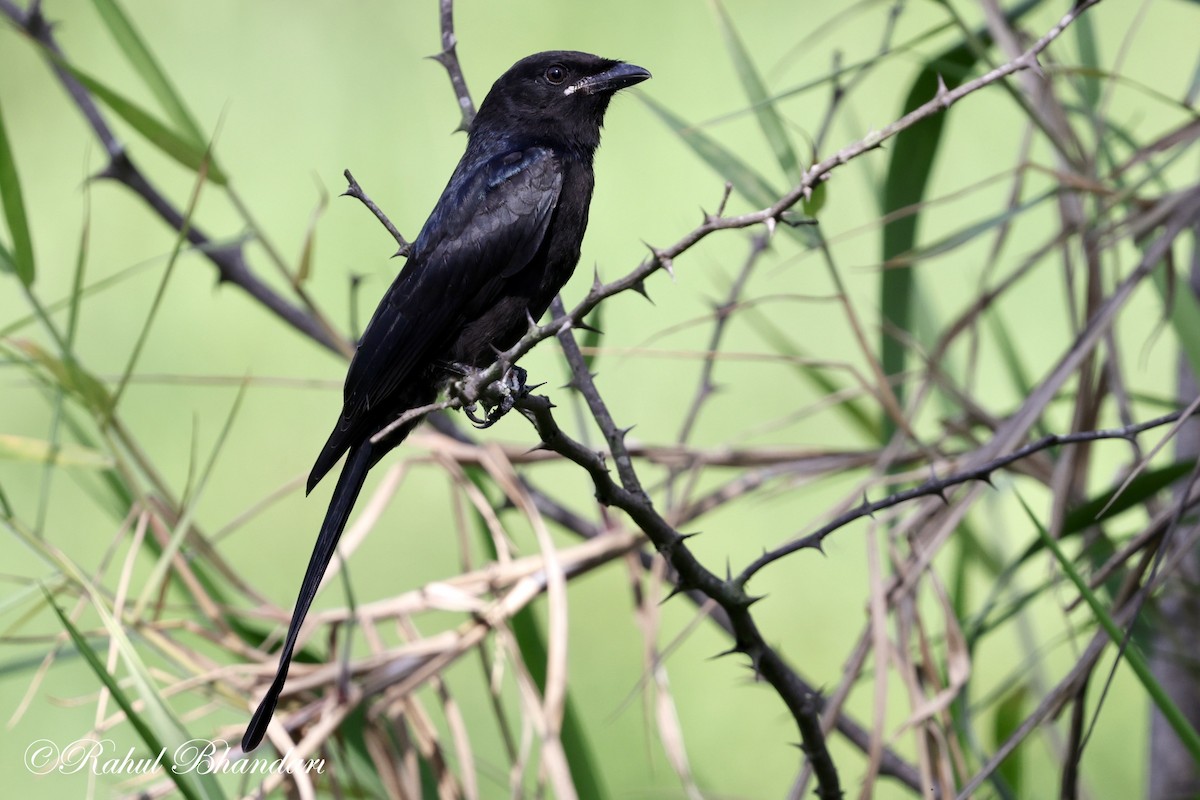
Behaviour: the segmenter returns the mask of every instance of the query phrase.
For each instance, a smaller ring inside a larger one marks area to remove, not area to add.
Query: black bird
[[[521,59],[495,82],[470,126],[466,150],[430,216],[411,247],[406,264],[384,296],[362,336],[345,380],[343,412],[309,475],[309,493],[345,453],[346,459],[305,573],[273,683],[259,705],[242,740],[243,751],[250,751],[261,742],[282,690],[299,631],[370,468],[408,435],[417,422],[405,424],[374,443],[370,440],[404,412],[433,402],[440,388],[463,369],[487,366],[495,360],[495,350],[511,348],[527,329],[527,317],[540,318],[573,271],[578,261],[594,184],[593,163],[605,111],[614,93],[651,77],[642,67],[579,52],[552,50]]]

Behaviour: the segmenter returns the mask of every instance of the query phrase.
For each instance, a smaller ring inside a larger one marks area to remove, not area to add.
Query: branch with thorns
[[[1109,438],[1127,438],[1180,418],[1180,413],[1117,429],[1047,437],[982,465],[858,507],[816,532],[764,555],[735,578],[721,579],[703,567],[688,550],[682,535],[660,516],[642,488],[624,439],[627,429],[617,428],[588,373],[571,332],[598,303],[629,289],[644,291],[645,280],[660,269],[671,270],[674,260],[713,232],[765,225],[764,246],[786,213],[838,167],[865,153],[924,118],[940,112],[970,94],[1022,70],[1039,71],[1036,57],[1096,0],[1077,3],[1060,22],[1019,57],[949,92],[943,84],[929,102],[892,124],[806,169],[797,185],[770,207],[746,214],[725,217],[723,201],[716,214],[706,214],[702,224],[665,249],[650,248],[652,255],[626,276],[605,285],[597,276],[583,300],[569,312],[560,304],[552,321],[543,327],[531,320],[527,334],[488,368],[465,379],[463,396],[480,395],[523,355],[550,335],[559,338],[586,400],[604,434],[621,483],[610,476],[603,457],[562,433],[554,419],[548,398],[533,396],[521,398],[516,407],[531,421],[546,446],[588,471],[601,502],[623,509],[645,531],[679,576],[679,590],[713,599],[726,611],[735,641],[732,651],[749,655],[759,675],[771,683],[793,712],[818,775],[821,797],[839,796],[837,778],[817,723],[819,698],[762,638],[748,609],[757,599],[744,593],[744,583],[766,564],[805,547],[818,546],[825,536],[857,518],[923,496],[940,495],[953,486],[973,480],[985,480],[992,472],[1048,447]],[[169,226],[188,230],[189,239],[216,266],[221,281],[237,285],[286,322],[329,349],[345,353],[347,344],[335,335],[312,306],[298,307],[266,286],[245,263],[240,246],[220,248],[179,213],[130,161],[122,144],[114,137],[86,89],[60,64],[61,54],[37,1],[24,13],[9,0],[0,0],[0,11],[46,50],[56,73],[102,143],[111,160],[100,176],[116,179],[140,196]],[[443,51],[434,57],[448,71],[462,114],[461,130],[468,128],[475,111],[457,57],[451,0],[440,0]],[[361,200],[389,230],[404,255],[409,243],[370,200],[347,170],[348,194]],[[439,410],[464,407],[462,396],[406,412],[397,425]]]

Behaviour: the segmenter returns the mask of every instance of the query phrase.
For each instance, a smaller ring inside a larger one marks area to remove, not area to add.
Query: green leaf
[[[732,21],[720,0],[712,0],[721,31],[743,89],[755,113],[759,126],[784,174],[792,184],[799,184],[801,172],[796,154],[787,135],[783,121],[776,109],[774,102],[753,62],[751,55],[733,25]]]
[[[743,316],[761,337],[778,352],[798,361],[809,357],[808,353],[793,341],[765,315],[754,308],[748,308]],[[879,425],[874,416],[867,412],[860,401],[850,398],[837,403],[834,407],[852,427],[872,441],[879,440]],[[796,363],[795,368],[797,375],[814,388],[819,395],[830,396],[839,393],[845,388],[830,378],[821,367],[800,363]]]
[[[584,726],[579,721],[579,717],[569,690],[564,697],[564,709],[560,739],[578,797],[582,800],[603,800],[609,796],[604,787],[603,778]],[[510,624],[523,661],[539,690],[544,692],[548,653],[540,627],[532,606],[526,606],[510,619]],[[477,510],[473,510],[477,529],[484,549],[494,561],[498,556],[486,522]],[[488,482],[485,471],[477,467],[466,467],[467,477],[485,494]]]
[[[828,182],[822,181],[812,188],[811,196],[802,200],[802,209],[805,215],[812,217],[816,217],[826,203]]]
[[[1193,293],[1186,278],[1181,275],[1171,276],[1167,272],[1173,266],[1169,264],[1152,272],[1153,281],[1166,309],[1166,316],[1177,337],[1181,351],[1186,358],[1194,375],[1200,375],[1200,316],[1197,312],[1197,298]],[[1193,236],[1193,252],[1200,252],[1200,234]]]
[[[163,740],[147,718],[135,710],[133,702],[84,637],[57,605],[49,592],[44,590],[46,601],[91,669],[108,690],[152,755],[164,753],[165,773],[175,784],[182,795],[190,800],[224,797],[212,776],[185,769],[174,770],[174,748]],[[97,605],[96,609],[104,620],[133,677],[150,717],[165,713],[168,718],[167,724],[174,729],[170,744],[179,745],[191,738],[170,714],[159,692],[153,688],[148,672],[134,653],[131,645],[107,610]]]
[[[111,468],[115,463],[112,457],[97,450],[69,443],[56,445],[44,440],[9,434],[0,434],[0,459],[7,459],[45,463],[51,463],[62,466],[102,469]]]
[[[53,381],[72,395],[87,408],[97,415],[106,415],[111,405],[111,397],[102,383],[76,362],[72,361],[67,362],[51,354],[32,341],[26,340],[12,340],[11,343],[31,360],[42,366],[49,374]]]
[[[995,713],[993,727],[993,743],[998,748],[1016,732],[1024,720],[1024,708],[1028,689],[1023,685],[1019,685],[998,704]],[[1020,796],[1024,763],[1022,746],[1017,746],[999,766],[998,773],[1015,795]]]
[[[951,108],[931,116],[900,132],[892,141],[884,190],[883,211],[885,215],[920,204],[925,196],[947,116]],[[881,364],[885,375],[899,375],[905,371],[907,353],[903,342],[886,331],[889,326],[903,332],[910,332],[914,277],[910,266],[883,270],[881,278],[879,297],[885,328],[881,336]],[[928,61],[915,80],[906,98],[902,113],[908,113],[936,96],[940,79],[949,90],[959,85],[969,73],[978,58],[969,41],[964,41]],[[886,222],[883,231],[882,263],[892,263],[915,249],[920,212],[897,215]],[[1005,15],[1013,23],[1038,4],[1040,0],[1028,0]],[[975,38],[985,46],[990,46],[991,36],[985,28],[975,33]],[[891,437],[895,424],[884,415],[884,441]],[[903,384],[895,389],[898,400],[903,401]]]
[[[144,582],[133,612],[136,618],[141,618],[156,595],[158,588],[170,573],[171,562],[179,551],[195,517],[197,506],[235,421],[249,385],[248,381],[243,381],[233,402],[224,425],[218,435],[210,456],[198,480],[194,494],[188,500],[180,515],[170,539],[163,548],[149,576]]]
[[[14,156],[1,113],[0,114],[0,200],[13,244],[11,252],[5,249],[1,261],[7,263],[26,287],[32,286],[35,276],[34,257],[27,216]]]
[[[1114,620],[1062,549],[1059,541],[1053,538],[1033,513],[1018,492],[1017,497],[1045,547],[1053,554],[1059,566],[1087,604],[1100,627],[1104,629],[1112,643],[1120,647],[1122,656],[1147,694],[1177,735],[1181,743],[1195,761],[1200,762],[1200,735],[1155,677],[1136,642],[1128,641],[1124,631]]]
[[[195,141],[189,136],[182,135],[161,122],[139,106],[93,77],[70,65],[65,65],[86,88],[159,150],[190,170],[198,172],[207,161],[207,180],[222,186],[227,185],[227,179],[218,167],[202,141]]]
[[[1130,509],[1143,504],[1155,495],[1190,473],[1195,467],[1195,461],[1182,461],[1159,468],[1144,471],[1136,476],[1120,494],[1116,495],[1116,489],[1105,492],[1070,510],[1064,517],[1061,536],[1080,532],[1100,522],[1108,520]],[[1104,517],[1099,516],[1103,509]]]
[[[687,146],[719,175],[730,182],[736,190],[757,206],[766,207],[775,202],[781,195],[766,179],[735,154],[718,143],[699,129],[692,126],[644,94],[637,94],[639,98],[684,141]]]
[[[93,0],[93,4],[109,31],[128,60],[180,131],[196,145],[202,149],[205,138],[180,97],[116,0]]]
[[[1100,68],[1100,61],[1096,37],[1091,15],[1082,13],[1074,22],[1071,27],[1076,39],[1081,64],[1086,67],[1080,87],[1081,95],[1086,106],[1090,109],[1097,109],[1102,95],[1100,79],[1095,74]]]
[[[311,214],[305,235],[297,268],[293,283],[297,286],[303,285],[309,278],[311,274],[313,256],[315,249],[315,238],[317,225],[328,204],[329,196],[323,186],[318,185],[319,195],[318,203]]]

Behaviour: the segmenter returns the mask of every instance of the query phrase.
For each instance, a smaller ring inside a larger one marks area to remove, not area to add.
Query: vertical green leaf
[[[783,122],[747,48],[734,27],[732,21],[720,0],[713,0],[713,5],[718,17],[720,28],[744,91],[753,109],[760,128],[772,150],[785,176],[794,184],[799,183],[801,172],[798,159],[789,139]]]
[[[168,116],[185,136],[191,139],[194,145],[203,147],[204,137],[182,100],[116,0],[93,0],[93,4],[109,31],[127,59],[161,105]]]
[[[752,203],[761,207],[769,206],[779,198],[780,194],[765,178],[734,153],[644,94],[638,94],[639,98],[704,162]]]
[[[58,618],[78,651],[98,678],[108,690],[150,752],[165,754],[165,773],[176,785],[182,795],[190,800],[224,797],[212,775],[189,769],[174,769],[174,749],[191,738],[167,708],[160,693],[154,688],[147,670],[137,657],[116,620],[101,606],[95,605],[128,667],[148,714],[155,719],[159,729],[167,731],[167,740],[161,737],[148,718],[137,712],[131,699],[113,675],[108,671],[96,652],[57,605],[50,594],[43,589],[47,602]]]
[[[1099,76],[1101,69],[1097,42],[1091,16],[1087,14],[1083,14],[1075,20],[1071,27],[1076,39],[1081,63],[1088,68],[1081,72],[1081,91],[1084,102],[1089,109],[1097,109],[1101,96],[1101,88]]]
[[[26,287],[32,286],[35,275],[32,241],[28,227],[28,221],[15,161],[3,119],[2,109],[0,112],[0,202],[3,206],[5,218],[12,240],[12,251],[5,254],[17,276]]]
[[[219,168],[204,142],[193,140],[190,135],[181,134],[168,126],[138,105],[97,79],[70,65],[65,65],[84,87],[164,154],[196,173],[207,164],[207,180],[224,187],[228,179]]]
[[[1023,685],[1019,685],[997,705],[993,723],[993,738],[997,747],[1004,743],[1017,731],[1024,719],[1024,706],[1028,689]],[[999,766],[998,773],[1015,795],[1020,796],[1024,767],[1023,746],[1017,746]]]
[[[1060,541],[1052,537],[1018,492],[1016,496],[1027,516],[1036,529],[1042,544],[1052,553],[1060,568],[1076,589],[1091,611],[1096,622],[1108,635],[1112,643],[1119,647],[1121,655],[1147,694],[1177,735],[1181,743],[1193,758],[1200,762],[1200,735],[1182,710],[1178,707],[1153,674],[1141,650],[1134,641],[1129,641],[1125,631],[1116,622],[1061,547]]]
[[[578,797],[582,800],[602,800],[609,796],[604,787],[602,774],[598,769],[595,755],[575,708],[571,694],[567,692],[564,698],[564,709],[560,739]],[[548,653],[540,626],[531,606],[527,606],[511,618],[510,624],[522,658],[539,690],[544,692]],[[485,522],[478,512],[474,511],[476,527],[485,550],[493,560],[497,558],[494,543]],[[467,467],[465,471],[471,481],[484,492],[487,484],[484,471],[477,467]]]
[[[915,248],[920,213],[895,215],[884,225],[882,257],[883,268],[880,286],[880,306],[885,326],[881,341],[880,358],[885,375],[896,375],[904,373],[907,355],[903,343],[888,333],[887,326],[904,332],[911,331],[914,275],[911,266],[888,266]],[[885,215],[920,204],[925,196],[947,116],[951,108],[931,116],[900,132],[892,141],[884,190],[883,211]],[[906,98],[902,113],[908,113],[937,95],[940,79],[949,90],[959,85],[977,62],[977,54],[969,41],[964,41],[928,61],[915,80]],[[1028,0],[1007,14],[1008,21],[1014,22],[1038,4],[1041,0]],[[984,46],[990,46],[991,36],[983,29],[975,33],[975,38]],[[884,441],[894,432],[894,423],[884,415]],[[897,385],[896,390],[897,399],[903,400],[903,385]]]

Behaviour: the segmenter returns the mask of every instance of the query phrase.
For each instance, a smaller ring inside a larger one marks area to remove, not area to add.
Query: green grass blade
[[[1028,690],[1023,684],[1018,686],[1001,701],[996,708],[993,721],[993,740],[996,747],[1002,746],[1019,728],[1024,719],[1024,708]],[[1020,797],[1024,767],[1024,745],[1015,748],[1005,760],[998,767],[998,773],[1010,790]]]
[[[0,200],[12,242],[12,251],[5,250],[3,257],[25,287],[31,286],[35,277],[34,255],[28,220],[13,152],[4,123],[2,109],[0,109]]]
[[[170,539],[160,555],[150,575],[145,582],[134,608],[134,616],[140,618],[157,593],[159,587],[170,569],[171,563],[187,535],[196,512],[196,508],[234,423],[249,385],[248,381],[243,381],[240,387],[221,430],[218,435],[209,459],[198,480],[195,492],[183,509]]]
[[[1126,511],[1143,504],[1160,492],[1168,489],[1173,483],[1189,474],[1195,467],[1195,461],[1181,461],[1163,467],[1140,472],[1118,496],[1115,489],[1100,494],[1069,511],[1064,517],[1061,536],[1078,533],[1102,521],[1107,521]],[[1099,516],[1103,510],[1104,516]]]
[[[731,151],[725,148],[699,129],[690,125],[660,104],[643,94],[637,94],[639,98],[702,160],[720,176],[731,183],[735,189],[752,203],[761,207],[769,206],[779,198],[780,194],[764,177]]]
[[[947,116],[952,108],[923,120],[898,134],[892,141],[884,187],[883,213],[888,214],[920,204],[924,199]],[[959,85],[975,65],[977,57],[970,42],[964,41],[930,60],[917,76],[906,98],[902,113],[908,113],[937,95],[940,80],[950,89]],[[880,283],[880,309],[887,326],[903,332],[910,332],[914,277],[911,267],[884,269]],[[885,223],[883,231],[882,264],[893,263],[915,249],[920,212],[896,216]],[[886,330],[881,335],[880,360],[885,375],[899,375],[905,371],[907,356],[905,345]],[[1005,15],[1013,23],[1038,4],[1041,0],[1028,0]],[[992,39],[984,28],[975,34],[975,39],[987,47]],[[885,441],[894,432],[894,423],[885,416],[883,430]],[[897,386],[897,400],[903,401],[903,386]]]
[[[2,485],[0,485],[0,518],[7,520],[10,520],[14,516],[12,507],[5,493],[4,493]]]
[[[111,398],[103,383],[76,362],[67,362],[50,353],[31,340],[17,340],[6,342],[28,358],[30,362],[38,365],[45,371],[52,386],[63,388],[82,405],[93,413],[102,416],[107,414],[111,404]]]
[[[114,465],[114,460],[108,455],[97,450],[73,444],[59,444],[44,440],[17,435],[0,433],[0,459],[7,459],[94,469],[108,469]]]
[[[1017,498],[1037,531],[1044,546],[1051,551],[1062,570],[1088,605],[1094,617],[1115,645],[1124,645],[1120,653],[1151,700],[1155,704],[1194,760],[1200,763],[1200,736],[1185,715],[1173,701],[1154,676],[1136,643],[1128,641],[1124,631],[1116,623],[1060,546],[1059,541],[1052,538],[1018,492]]]
[[[723,4],[718,0],[712,0],[722,35],[744,91],[756,116],[759,126],[784,174],[792,184],[798,184],[801,176],[799,161],[789,139],[783,122],[746,46],[738,34]]]
[[[205,138],[179,95],[175,90],[127,16],[115,0],[93,0],[93,4],[110,33],[134,69],[153,94],[176,127],[197,146],[202,146]]]
[[[114,639],[147,709],[147,716],[137,713],[132,701],[116,679],[108,671],[96,652],[55,602],[49,592],[45,592],[46,601],[58,618],[78,651],[121,708],[151,754],[164,753],[164,772],[176,785],[182,795],[190,800],[218,799],[223,797],[214,777],[195,770],[173,769],[175,747],[192,738],[175,719],[152,684],[149,673],[140,661],[120,627],[103,606],[94,601],[93,606],[100,614]],[[166,741],[156,732],[155,725],[161,726],[165,724],[172,730]]]
[[[564,707],[560,739],[578,797],[582,800],[603,800],[609,796],[603,785],[603,776],[584,728],[579,721],[580,717],[575,708],[572,696],[569,690],[564,694]],[[540,626],[532,606],[527,606],[511,618],[510,624],[523,661],[539,690],[544,693],[548,653]],[[487,524],[477,510],[473,510],[477,530],[485,552],[494,560],[498,557]],[[485,493],[488,482],[485,471],[477,467],[467,467],[465,471],[471,481]]]
[[[1173,267],[1168,266],[1155,270],[1152,274],[1154,284],[1159,293],[1166,310],[1166,316],[1178,339],[1180,350],[1186,358],[1194,375],[1200,375],[1200,317],[1196,309],[1196,299],[1183,273],[1175,276],[1172,287],[1170,278],[1165,270]],[[1200,234],[1193,236],[1193,250],[1200,253]]]
[[[188,204],[184,212],[182,224],[176,235],[172,250],[148,312],[146,320],[139,333],[124,370],[113,392],[109,411],[110,417],[116,413],[116,408],[132,375],[148,337],[176,264],[186,243],[191,224],[207,174],[206,167],[202,164],[199,169]]]
[[[1089,110],[1094,110],[1098,107],[1101,97],[1101,84],[1097,73],[1100,69],[1099,48],[1091,15],[1084,14],[1079,16],[1071,26],[1078,47],[1080,63],[1085,67],[1080,88],[1083,101]]]
[[[810,356],[766,316],[751,307],[743,316],[762,338],[780,354],[795,359],[804,359]],[[859,400],[850,398],[838,403],[834,407],[852,427],[860,432],[870,441],[877,441],[879,437],[879,424],[873,415],[868,412]],[[820,396],[836,395],[845,388],[830,378],[822,368],[801,363],[795,365],[796,374],[814,388]]]
[[[207,180],[222,186],[227,185],[227,179],[210,156],[204,141],[194,141],[188,136],[180,134],[163,123],[144,109],[98,80],[71,65],[66,66],[84,87],[152,144],[166,155],[192,171],[198,172],[207,161]]]

